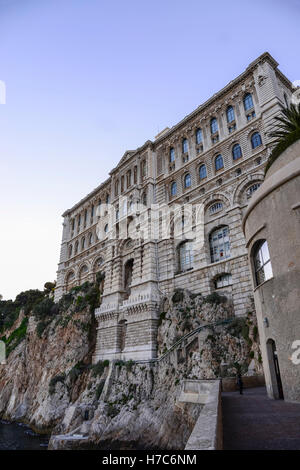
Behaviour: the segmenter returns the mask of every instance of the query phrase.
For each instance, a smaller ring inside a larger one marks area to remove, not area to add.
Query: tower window
[[[272,278],[273,276],[272,268],[270,258],[267,241],[263,240],[264,241],[260,241],[254,249],[253,256],[255,275],[256,285],[258,286],[264,282]]]

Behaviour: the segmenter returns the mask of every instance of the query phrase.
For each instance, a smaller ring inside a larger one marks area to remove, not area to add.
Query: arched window
[[[81,249],[84,250],[85,246],[85,237],[83,237],[81,241]]]
[[[251,137],[251,141],[252,149],[254,149],[261,145],[262,145],[262,140],[260,135],[259,132],[255,132]]]
[[[146,191],[145,191],[142,196],[142,204],[145,206],[147,206],[147,195]]]
[[[78,251],[78,244],[79,246],[78,239],[75,243],[75,247],[74,252],[76,255]]]
[[[175,151],[173,147],[169,149],[171,150],[170,151],[169,158],[170,162],[174,162],[175,160]]]
[[[67,288],[69,287],[71,282],[75,279],[75,275],[73,271],[69,272],[66,278],[66,282]]]
[[[110,202],[110,197],[108,193],[106,196],[106,204],[109,204]]]
[[[104,228],[104,232],[107,233],[108,231],[108,224],[106,224]]]
[[[222,210],[223,209],[223,205],[222,202],[217,202],[215,203],[209,207],[209,213],[212,215]]]
[[[72,255],[72,248],[73,248],[71,244],[69,247],[69,253],[68,251],[69,257],[69,259]]]
[[[244,98],[243,103],[244,101],[244,107],[245,111],[246,111],[254,107],[253,102],[252,95],[249,93],[245,95]]]
[[[177,192],[177,184],[176,182],[172,182],[171,187],[171,196],[175,196]]]
[[[182,142],[182,151],[183,153],[187,153],[188,151],[188,141],[185,137]]]
[[[231,256],[230,249],[229,229],[227,225],[222,227],[218,228],[211,233],[209,240],[210,244],[211,263],[217,262],[230,257]]]
[[[230,123],[235,120],[235,116],[233,107],[231,106],[230,105],[227,109],[226,113],[227,117],[227,122]]]
[[[213,134],[217,132],[218,130],[218,123],[216,118],[212,118],[210,123],[211,133]]]
[[[247,198],[249,199],[253,194],[261,185],[260,183],[254,183],[254,184],[250,186],[247,190]]]
[[[92,232],[89,236],[89,244],[90,246],[93,242],[93,236]]]
[[[187,188],[191,186],[191,177],[189,173],[185,175],[184,180],[184,187]]]
[[[221,288],[228,286],[232,284],[232,278],[231,274],[224,274],[226,273],[219,275],[215,280],[214,282],[215,286],[216,289]]]
[[[207,173],[206,166],[207,165],[204,164],[200,165],[199,170],[199,175],[200,179],[203,179],[207,177]]]
[[[266,240],[262,240],[255,245],[253,251],[253,259],[256,285],[258,286],[264,282],[272,278],[273,276],[272,268],[270,258],[267,241]]]
[[[97,259],[94,265],[94,269],[97,273],[98,269],[99,271],[100,269],[103,264],[103,258],[101,257]]]
[[[88,273],[88,268],[85,264],[84,266],[82,266],[79,272],[79,281],[81,281],[83,277],[85,277]]]
[[[179,272],[185,271],[191,269],[193,266],[193,243],[190,241],[185,241],[179,245],[178,252]]]
[[[200,129],[200,128],[196,130],[196,144],[201,144],[203,140],[202,129]]]
[[[215,169],[216,171],[223,168],[224,167],[223,158],[221,154],[219,154],[215,159]]]
[[[242,152],[241,148],[239,144],[235,144],[232,149],[232,154],[233,160],[236,160],[242,157]]]

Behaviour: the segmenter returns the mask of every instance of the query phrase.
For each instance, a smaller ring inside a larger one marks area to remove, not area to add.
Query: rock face
[[[261,373],[261,368],[255,320],[249,309],[248,319],[239,319],[223,324],[211,325],[217,321],[225,321],[233,317],[232,305],[217,296],[207,299],[181,290],[165,301],[158,333],[160,361],[140,363],[117,361],[113,363],[106,361],[91,366],[91,359],[95,344],[94,321],[91,310],[82,300],[78,301],[79,290],[73,297],[66,309],[47,319],[42,333],[38,334],[36,316],[28,314],[27,330],[23,340],[10,352],[6,366],[0,366],[0,416],[5,419],[23,421],[42,432],[51,430],[53,436],[50,442],[50,448],[122,448],[183,449],[201,410],[200,405],[177,402],[183,378],[212,378],[235,374],[238,368],[245,374]],[[25,317],[22,311],[13,328],[17,328]],[[187,339],[182,340],[183,336],[202,326],[200,330],[195,332]]]

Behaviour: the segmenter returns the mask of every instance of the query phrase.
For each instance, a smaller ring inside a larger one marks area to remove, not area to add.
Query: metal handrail
[[[162,360],[181,344],[185,339],[187,339],[197,333],[203,329],[208,327],[217,326],[223,324],[227,324],[231,322],[237,318],[233,317],[225,320],[222,320],[212,323],[205,324],[198,327],[193,330],[185,335],[174,343],[167,351],[160,356],[161,357],[145,360],[137,360],[133,362],[137,363],[161,362],[160,361]]]

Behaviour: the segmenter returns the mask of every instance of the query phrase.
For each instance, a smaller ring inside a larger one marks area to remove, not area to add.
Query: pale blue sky
[[[0,106],[1,206],[0,257],[0,294],[9,299],[27,288],[42,288],[44,282],[55,279],[61,234],[61,214],[107,177],[110,169],[115,166],[126,150],[138,147],[165,127],[173,125],[245,69],[247,65],[264,51],[269,51],[280,64],[280,69],[292,80],[300,79],[299,60],[299,24],[300,2],[295,0],[207,1],[185,0],[117,1],[87,0],[0,0],[0,80],[6,81],[7,103]]]

